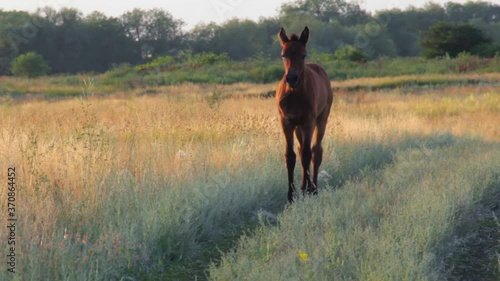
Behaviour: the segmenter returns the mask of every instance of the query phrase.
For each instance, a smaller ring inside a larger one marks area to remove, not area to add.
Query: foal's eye
[[[286,58],[285,55],[281,55],[282,60],[284,60]]]

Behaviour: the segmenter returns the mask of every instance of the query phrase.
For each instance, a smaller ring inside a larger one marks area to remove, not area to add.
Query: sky
[[[186,24],[184,29],[190,29],[198,23],[202,22],[207,23],[212,21],[217,23],[221,23],[235,17],[257,20],[261,17],[267,17],[276,15],[280,6],[284,3],[294,1],[288,0],[162,0],[143,0],[139,1],[129,0],[122,1],[88,0],[0,0],[0,9],[7,10],[15,10],[34,11],[40,7],[50,6],[58,10],[64,7],[71,7],[79,9],[86,15],[96,10],[104,13],[109,16],[118,16],[135,8],[147,9],[154,8],[160,8],[164,9],[172,14],[174,18],[183,20]],[[405,8],[411,5],[418,7],[424,6],[429,0],[365,0],[360,2],[362,7],[367,10],[372,12],[378,10],[397,8]],[[433,2],[442,4],[451,0],[434,0]],[[454,0],[453,2],[464,3],[468,0]],[[491,2],[500,4],[500,0],[488,0]]]

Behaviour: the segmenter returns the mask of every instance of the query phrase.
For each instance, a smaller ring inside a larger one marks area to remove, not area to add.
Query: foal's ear
[[[301,33],[299,40],[301,42],[302,42],[305,46],[309,38],[309,30],[307,26],[305,26],[305,27]]]
[[[282,26],[278,35],[279,39],[280,39],[281,45],[283,45],[288,42],[289,42],[289,38],[287,36],[283,27]]]

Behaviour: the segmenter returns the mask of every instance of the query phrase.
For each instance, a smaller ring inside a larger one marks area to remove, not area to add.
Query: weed
[[[220,90],[216,87],[214,87],[214,88],[211,92],[211,94],[206,96],[205,99],[209,107],[213,109],[216,108],[218,108],[221,103],[223,100],[223,95],[222,95]]]

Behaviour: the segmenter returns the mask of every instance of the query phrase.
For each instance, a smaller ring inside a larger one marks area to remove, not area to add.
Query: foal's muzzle
[[[289,86],[293,88],[297,87],[299,83],[299,74],[295,71],[290,69],[286,75],[286,81]]]

